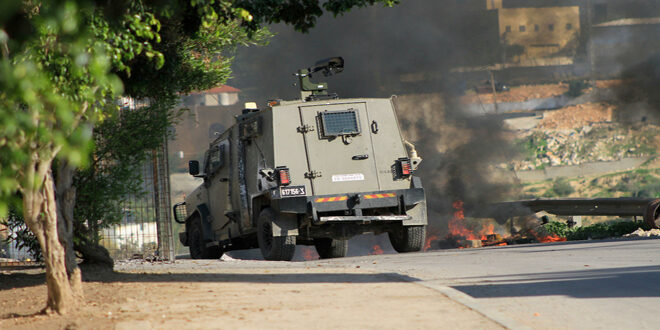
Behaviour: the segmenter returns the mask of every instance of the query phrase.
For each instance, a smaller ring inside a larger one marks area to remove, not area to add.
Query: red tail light
[[[285,167],[278,167],[276,168],[277,178],[278,184],[281,185],[285,186],[290,184],[291,183],[289,169]]]
[[[410,176],[413,172],[410,159],[408,158],[400,158],[397,160],[399,164],[399,169],[402,176]]]

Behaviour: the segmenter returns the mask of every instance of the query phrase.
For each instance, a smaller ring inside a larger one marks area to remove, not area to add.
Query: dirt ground
[[[550,130],[555,129],[574,129],[595,123],[610,122],[613,120],[613,113],[615,106],[603,103],[586,103],[573,106],[569,106],[558,110],[546,112],[537,127],[540,129]]]
[[[522,102],[532,99],[547,98],[564,94],[568,91],[568,84],[562,83],[555,84],[529,85],[513,86],[507,91],[498,92],[496,96],[498,102]],[[465,104],[482,103],[492,103],[494,99],[492,93],[477,93],[471,90],[467,92],[461,99],[461,103]]]
[[[85,299],[81,306],[66,316],[37,314],[45,304],[46,292],[42,270],[0,272],[0,329],[147,329],[264,328],[387,328],[434,328],[442,326],[456,328],[500,328],[497,324],[436,291],[386,273],[371,273],[360,269],[359,264],[349,268],[334,268],[317,261],[296,263],[251,261],[211,261],[181,260],[174,264],[134,262],[116,265],[115,271],[83,270]]]

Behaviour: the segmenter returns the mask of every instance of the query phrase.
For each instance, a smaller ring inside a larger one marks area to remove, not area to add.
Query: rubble
[[[512,162],[511,167],[515,170],[532,170],[542,168],[546,166],[556,166],[579,165],[589,162],[604,162],[615,161],[631,157],[643,157],[655,154],[653,137],[657,132],[658,127],[651,125],[636,127],[625,127],[616,123],[594,123],[571,130],[543,130],[537,129],[519,133],[518,143],[527,153],[524,158]]]
[[[660,236],[660,229],[653,229],[646,231],[641,228],[638,228],[637,230],[629,234],[622,235],[625,237],[656,237]]]

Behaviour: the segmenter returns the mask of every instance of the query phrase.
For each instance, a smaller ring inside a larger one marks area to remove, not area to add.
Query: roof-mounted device
[[[322,99],[332,99],[337,98],[337,94],[328,94],[328,84],[324,82],[317,83],[311,82],[312,74],[318,72],[322,72],[325,77],[330,76],[334,74],[342,72],[344,67],[344,61],[342,57],[334,57],[318,61],[314,66],[306,69],[301,69],[294,75],[298,76],[300,89],[301,89],[301,98],[306,101],[310,101]]]

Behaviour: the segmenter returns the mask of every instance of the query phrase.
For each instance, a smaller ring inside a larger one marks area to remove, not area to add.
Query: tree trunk
[[[61,160],[58,164],[57,170],[56,187],[57,225],[60,243],[65,248],[66,265],[66,269],[70,284],[75,295],[82,299],[82,285],[81,274],[77,264],[73,240],[73,230],[74,210],[76,194],[75,186],[73,188],[73,177],[76,170],[69,165],[67,161]]]
[[[50,168],[52,161],[34,160],[26,174],[28,183],[23,190],[24,218],[27,225],[39,241],[46,266],[46,275],[48,295],[45,312],[56,312],[63,315],[74,302],[73,293],[67,276],[66,267],[65,250],[59,239],[57,224],[57,210],[55,198],[54,184]]]

